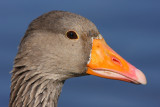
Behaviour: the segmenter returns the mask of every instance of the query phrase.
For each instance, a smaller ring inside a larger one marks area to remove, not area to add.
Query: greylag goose
[[[57,107],[57,101],[64,83],[66,79],[74,77],[89,75],[93,75],[105,78],[118,80],[135,83],[136,84],[146,84],[146,79],[143,73],[125,60],[108,46],[102,36],[99,32],[96,27],[92,22],[85,18],[79,15],[74,14],[69,12],[61,11],[51,11],[51,12],[44,14],[31,22],[19,46],[18,52],[15,58],[12,72],[11,85],[10,99],[9,106],[12,107]]]

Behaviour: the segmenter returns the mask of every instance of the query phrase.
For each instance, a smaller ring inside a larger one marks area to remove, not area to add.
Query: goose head
[[[143,73],[125,60],[113,50],[109,47],[102,36],[99,32],[96,27],[92,22],[85,18],[79,15],[74,14],[69,12],[59,11],[52,11],[41,16],[34,20],[29,26],[24,37],[21,42],[19,47],[19,51],[15,60],[15,68],[19,66],[25,66],[29,69],[36,69],[35,72],[45,74],[46,77],[57,80],[65,80],[69,78],[74,77],[88,75],[93,75],[105,78],[112,79],[120,80],[134,83],[139,84],[146,84],[146,79]]]

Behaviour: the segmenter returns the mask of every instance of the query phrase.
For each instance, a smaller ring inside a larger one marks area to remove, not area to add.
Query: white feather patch
[[[89,64],[91,59],[92,47],[90,51],[89,59],[87,63],[88,64]],[[91,37],[92,42],[92,46],[91,47],[93,46],[93,39],[95,38]]]

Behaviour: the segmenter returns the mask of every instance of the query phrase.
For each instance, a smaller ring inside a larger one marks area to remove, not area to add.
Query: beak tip
[[[138,69],[136,71],[136,75],[138,79],[137,81],[141,84],[146,85],[147,83],[146,77],[145,76],[143,72]]]

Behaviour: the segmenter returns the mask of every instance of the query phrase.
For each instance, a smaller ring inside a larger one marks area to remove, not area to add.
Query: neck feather
[[[10,98],[9,107],[57,107],[57,104],[58,98],[61,92],[62,87],[64,83],[64,81],[61,81],[52,79],[48,79],[46,75],[45,77],[45,74],[34,73],[34,71],[28,71],[23,70],[20,72],[16,72],[14,71],[12,75],[12,80]],[[21,70],[23,68],[22,66]]]

